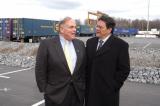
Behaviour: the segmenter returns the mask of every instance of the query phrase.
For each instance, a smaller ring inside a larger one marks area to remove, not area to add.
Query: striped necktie
[[[97,50],[99,50],[103,45],[104,40],[103,42],[103,40],[99,40],[99,44]]]

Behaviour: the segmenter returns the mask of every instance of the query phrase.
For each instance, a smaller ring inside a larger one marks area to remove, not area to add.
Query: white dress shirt
[[[67,42],[68,43],[67,46],[69,47],[67,47],[69,50],[70,57],[72,62],[72,68],[71,69],[73,70],[70,70],[72,75],[73,72],[76,64],[77,58],[76,52],[72,41],[70,41],[66,40],[63,36],[60,35],[60,40],[63,50],[64,50],[65,43]]]

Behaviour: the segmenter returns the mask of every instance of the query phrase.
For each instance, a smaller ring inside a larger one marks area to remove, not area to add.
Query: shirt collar
[[[111,35],[110,33],[108,36],[107,35],[104,39],[100,39],[100,38],[98,39],[103,41],[103,44],[108,40]]]
[[[60,40],[65,43],[65,42],[69,43],[73,41],[69,41],[65,39],[62,35],[58,35],[60,36]]]

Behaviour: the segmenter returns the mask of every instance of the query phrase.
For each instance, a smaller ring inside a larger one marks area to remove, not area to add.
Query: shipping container
[[[77,28],[77,34],[80,36],[94,36],[96,32],[96,28],[94,26],[84,25],[79,25]]]
[[[138,33],[138,29],[134,28],[115,28],[113,33],[115,34],[113,35],[120,36],[126,36],[131,37],[129,36],[134,36]]]
[[[12,34],[12,19],[8,18],[1,18],[0,21],[0,39],[3,40],[1,39],[6,40],[11,40]]]
[[[3,37],[2,30],[2,19],[0,19],[0,39],[1,41]]]
[[[32,39],[32,41],[37,41],[41,39],[41,37],[52,37],[57,35],[58,34],[56,30],[55,31],[55,27],[54,25],[58,22],[56,21],[49,20],[35,19],[24,18],[21,18],[17,19],[13,19],[13,40],[21,40],[21,39],[29,41],[29,39]]]
[[[22,28],[24,32],[24,36],[26,37],[27,36],[44,36],[42,37],[48,36],[52,36],[57,35],[57,32],[54,31],[54,21],[48,20],[31,19],[23,19],[22,26],[24,28]]]

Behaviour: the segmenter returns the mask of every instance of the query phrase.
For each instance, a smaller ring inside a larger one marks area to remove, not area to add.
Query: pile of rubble
[[[145,49],[137,48],[132,48],[129,50],[130,54],[131,70],[130,74],[128,78],[128,80],[133,81],[145,83],[147,83],[160,84],[160,49],[152,48]]]
[[[145,49],[137,48],[131,48],[129,51],[131,63],[131,66],[135,66],[150,67],[155,67],[160,68],[160,49],[152,48]]]
[[[151,48],[149,49],[131,48],[130,50],[129,48],[131,66],[131,70],[130,74],[128,78],[129,81],[133,81],[145,83],[149,83],[160,84],[160,49],[155,49]],[[0,41],[0,64],[3,64],[11,66],[29,67],[33,67],[35,64],[35,59],[37,52],[37,48],[38,50],[39,43],[26,43],[8,42]]]
[[[3,64],[11,66],[29,67],[33,67],[35,64],[35,58],[37,51],[37,49],[39,45],[38,43],[36,44],[37,43],[30,44],[32,43],[24,43],[10,42],[6,42],[0,41],[0,64]]]
[[[139,82],[144,83],[159,84],[160,84],[160,68],[152,67],[142,67],[136,66],[138,67],[131,67],[131,71],[129,77],[128,75],[128,80],[131,81]]]

